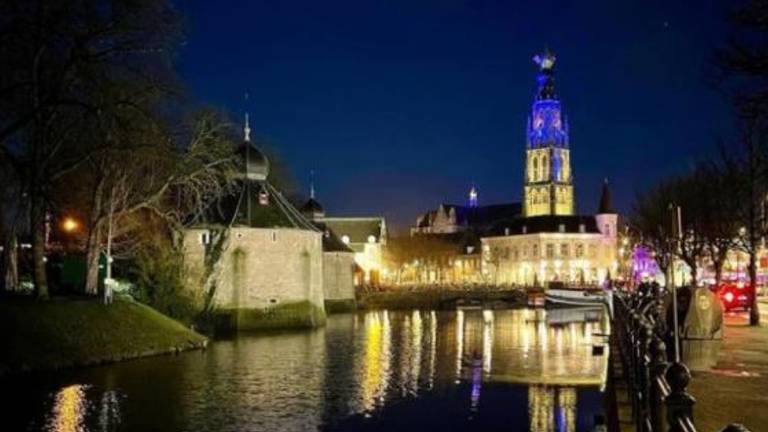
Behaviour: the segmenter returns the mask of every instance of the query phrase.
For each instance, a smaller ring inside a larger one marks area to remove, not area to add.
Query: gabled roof
[[[302,206],[300,210],[304,213],[322,213],[324,210],[321,204],[317,200],[313,198],[309,198],[306,203]]]
[[[346,245],[336,233],[324,223],[320,222],[315,222],[315,226],[323,232],[322,240],[324,252],[348,252],[352,253],[354,251],[347,245]]]
[[[595,220],[594,216],[570,215],[546,215],[531,217],[514,219],[496,224],[489,234],[489,236],[514,235],[542,233],[561,233],[560,228],[562,225],[564,233],[582,233],[582,225],[583,227],[583,233],[600,233]]]
[[[383,217],[325,217],[316,219],[323,223],[341,237],[347,236],[351,243],[367,243],[369,236],[373,236],[379,243],[386,234],[385,222]]]

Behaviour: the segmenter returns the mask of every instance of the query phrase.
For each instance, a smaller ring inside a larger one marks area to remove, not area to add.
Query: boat
[[[546,290],[545,295],[547,306],[563,306],[567,307],[580,306],[599,306],[608,303],[608,297],[605,292],[601,289],[571,288],[560,287],[556,288],[550,288]]]

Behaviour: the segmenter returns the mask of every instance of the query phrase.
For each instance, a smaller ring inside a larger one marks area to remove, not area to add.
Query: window
[[[539,254],[538,253],[538,245],[536,244],[535,243],[532,247],[532,256],[533,258],[537,258]]]
[[[576,246],[575,255],[578,259],[579,258],[583,257],[584,251],[584,246],[581,244],[577,244]]]
[[[610,224],[604,224],[604,233],[606,236],[610,236],[611,234],[611,229]]]
[[[596,256],[597,250],[595,245],[590,245],[589,248],[589,255],[592,259],[593,258]]]
[[[552,244],[547,244],[546,247],[546,256],[549,260],[550,259],[554,258],[554,245]]]
[[[569,256],[569,245],[567,244],[561,244],[560,247],[560,255],[564,258],[568,258]]]
[[[585,233],[586,231],[585,226],[586,225],[582,223],[580,224],[579,225],[579,232],[581,233]]]
[[[210,244],[211,240],[210,232],[209,231],[205,231],[200,234],[200,242],[202,245],[206,245]]]
[[[565,231],[565,224],[561,224],[563,223],[559,224],[558,229],[558,230],[560,233],[564,233]]]
[[[505,227],[504,231],[504,235],[507,236],[511,235],[510,234],[510,231],[508,227]]]
[[[527,258],[528,254],[528,248],[527,246],[523,246],[522,249],[522,254],[523,258]]]
[[[272,231],[271,234],[271,240],[274,242],[278,241],[277,240],[276,231]]]
[[[510,248],[505,246],[503,258],[508,259],[510,255]]]
[[[522,228],[522,234],[526,234],[527,232],[527,226],[523,225]]]
[[[518,260],[519,256],[519,251],[517,247],[513,247],[512,251],[512,255],[514,260]]]

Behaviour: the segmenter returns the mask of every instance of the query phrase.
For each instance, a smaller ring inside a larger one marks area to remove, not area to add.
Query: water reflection
[[[572,431],[590,429],[592,416],[600,410],[599,388],[605,378],[606,356],[592,356],[592,344],[603,342],[592,334],[605,331],[601,317],[564,317],[541,310],[468,311],[449,312],[421,311],[377,311],[330,317],[327,327],[313,331],[247,336],[216,342],[206,352],[151,359],[58,374],[55,379],[42,376],[18,402],[19,412],[15,414],[25,429],[56,431],[158,430],[330,430],[390,429],[395,425],[407,431],[444,422],[448,429],[457,430],[476,426],[488,430]],[[47,393],[51,404],[42,415],[28,407],[39,405]]]

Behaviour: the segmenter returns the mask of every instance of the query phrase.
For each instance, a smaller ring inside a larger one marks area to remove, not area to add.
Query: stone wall
[[[297,318],[297,325],[319,325],[324,321],[323,256],[320,233],[306,230],[282,228],[276,229],[248,228],[232,228],[221,252],[214,302],[218,311],[238,311],[232,315],[237,316],[243,311],[257,311],[259,319],[249,319],[248,327],[260,327],[259,320],[269,320],[271,308],[276,311],[291,310],[290,317]],[[188,230],[185,235],[185,262],[189,283],[202,289],[202,278],[206,253],[213,253],[210,243],[207,247],[201,239],[205,237],[206,229],[197,228]],[[298,317],[297,309],[306,310],[310,317]],[[263,327],[274,327],[273,323],[267,323]],[[241,327],[235,319],[235,326]],[[300,309],[295,305],[303,305]]]
[[[323,287],[326,300],[354,300],[355,296],[355,292],[353,282],[355,261],[353,252],[323,252]]]

